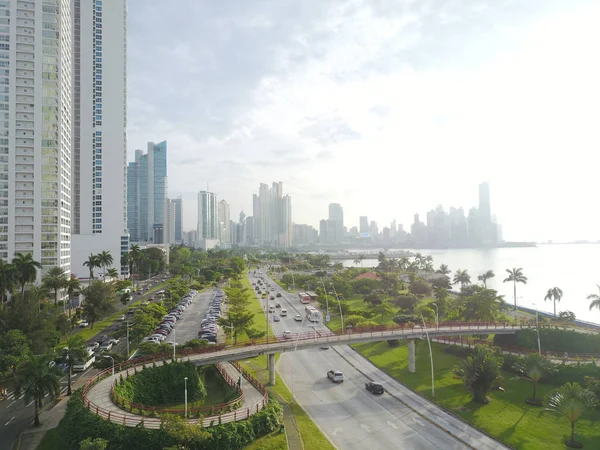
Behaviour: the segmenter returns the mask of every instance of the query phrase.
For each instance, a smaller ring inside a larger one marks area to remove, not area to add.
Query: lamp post
[[[439,328],[439,313],[438,306],[435,302],[430,305],[434,306],[436,309],[436,330],[440,329]]]
[[[188,378],[186,377],[184,377],[184,384],[185,388],[184,397],[184,413],[187,420],[188,415],[187,398],[187,382]]]
[[[345,334],[344,322],[342,310],[340,301],[337,292],[333,283],[331,283],[331,287],[332,287],[338,303],[340,313],[342,332],[342,334]]]
[[[173,348],[173,361],[175,361],[176,357],[176,341],[175,339],[176,335],[176,331],[174,326],[173,328],[173,338],[172,342]]]
[[[232,343],[233,345],[233,341],[234,337],[233,334],[234,328],[232,324],[230,322],[230,325],[224,325],[225,327],[230,328],[231,332]]]
[[[536,318],[536,327],[537,337],[538,349],[538,353],[541,357],[541,345],[539,332],[539,328],[538,311],[536,303],[533,303],[534,308],[535,306]]]
[[[424,319],[422,315],[421,316],[423,326],[427,339],[428,344],[430,353],[431,373],[432,384],[431,387],[432,392],[432,396],[433,398],[435,393],[434,386],[434,369],[432,352],[431,343],[429,337]]]
[[[129,330],[129,321],[126,321],[126,339],[127,355],[128,360],[129,358],[130,353],[130,349]]]
[[[115,381],[115,363],[114,358],[108,355],[104,355],[104,358],[110,358],[112,361],[112,381],[114,387]]]

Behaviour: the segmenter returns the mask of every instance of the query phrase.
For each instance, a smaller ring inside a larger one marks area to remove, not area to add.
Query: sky
[[[243,210],[252,215],[252,193],[258,193],[259,183],[283,182],[284,192],[292,197],[292,221],[317,226],[320,219],[327,217],[329,202],[342,203],[347,227],[357,225],[360,214],[378,222],[380,229],[395,219],[409,231],[415,212],[423,216],[438,205],[470,208],[478,204],[478,183],[490,181],[492,210],[502,225],[505,240],[563,241],[600,239],[599,210],[597,205],[600,108],[600,2],[593,0],[238,0],[171,0],[167,9],[163,0],[128,0],[128,154],[132,161],[135,149],[146,149],[146,142],[168,141],[168,196],[184,198],[184,229],[196,229],[198,191],[208,188],[230,204],[232,220]]]

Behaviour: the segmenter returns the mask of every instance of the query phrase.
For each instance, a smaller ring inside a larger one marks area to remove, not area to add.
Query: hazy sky
[[[184,229],[196,228],[198,190],[209,188],[230,203],[232,219],[242,210],[252,215],[252,197],[261,182],[283,181],[284,191],[292,196],[293,221],[317,226],[332,201],[342,203],[347,226],[357,225],[360,214],[378,222],[380,229],[394,218],[408,230],[414,213],[424,214],[437,205],[476,206],[479,181],[490,181],[493,208],[508,240],[543,240],[600,239],[598,198],[598,151],[600,147],[600,2],[593,0],[223,0],[171,0],[167,9],[163,0],[129,0],[129,80],[128,135],[130,160],[136,147],[146,149],[146,141],[169,141],[169,196],[184,198]]]

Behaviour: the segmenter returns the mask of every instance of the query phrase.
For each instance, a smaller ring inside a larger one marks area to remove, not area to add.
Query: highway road
[[[289,388],[294,387],[294,396],[316,423],[339,449],[373,448],[379,450],[404,448],[420,450],[441,449],[465,449],[470,447],[480,450],[505,449],[506,447],[452,416],[391,378],[347,346],[341,346],[328,349],[317,349],[281,354],[278,364],[278,371]],[[312,330],[312,325],[306,319],[301,323],[294,320],[295,313],[304,316],[304,307],[295,294],[287,293],[263,273],[263,278],[283,296],[269,301],[273,305],[279,300],[288,311],[288,316],[275,323],[270,317],[271,326],[276,334],[280,335],[286,330],[296,333],[306,333]],[[387,392],[380,396],[375,396],[366,391],[364,385],[369,379],[382,382]],[[325,376],[329,369],[341,370],[344,374],[345,382],[335,385]],[[446,430],[460,436],[462,440],[452,437]],[[326,330],[325,325],[317,324],[317,330]]]

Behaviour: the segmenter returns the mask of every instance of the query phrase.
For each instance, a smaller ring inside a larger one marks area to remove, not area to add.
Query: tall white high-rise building
[[[200,191],[198,195],[198,214],[197,237],[198,240],[204,239],[205,240],[216,240],[219,238],[218,227],[218,215],[216,194],[205,191]]]
[[[219,234],[219,239],[222,243],[227,244],[232,244],[231,234],[230,213],[230,209],[229,204],[224,200],[218,201],[218,212]]]
[[[175,236],[176,232],[176,202],[170,199],[166,199],[164,203],[163,222],[163,231],[162,244],[175,244],[176,240]]]
[[[72,180],[71,175],[72,147],[72,64],[73,58],[71,0],[47,0],[43,1],[21,0],[2,0],[0,4],[0,259],[11,261],[16,253],[30,254],[46,268],[60,265],[67,273],[71,267]]]
[[[72,175],[73,205],[72,234],[72,273],[78,276],[87,276],[88,271],[83,265],[90,254],[108,250],[113,258],[113,266],[123,275],[127,274],[127,267],[120,264],[122,254],[128,251],[129,239],[127,224],[126,83],[126,0],[61,0],[61,2],[72,5],[73,23],[73,57],[74,63],[72,80],[74,95]],[[45,9],[51,1],[44,0],[35,2]]]

